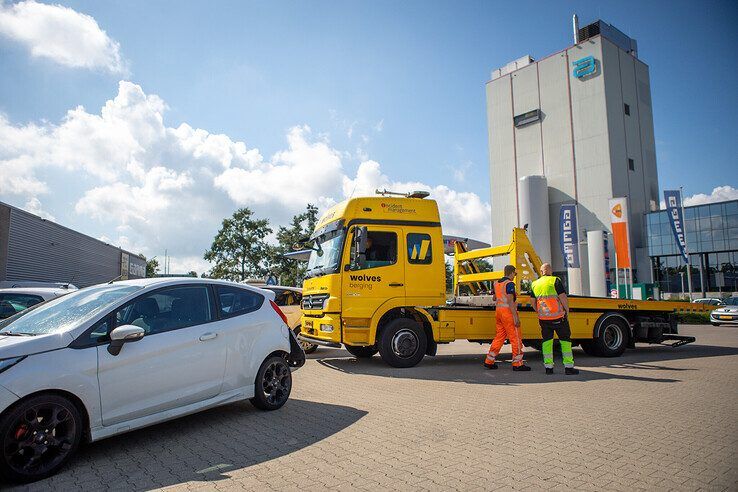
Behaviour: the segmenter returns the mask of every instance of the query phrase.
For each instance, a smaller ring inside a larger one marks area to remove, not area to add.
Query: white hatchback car
[[[0,289],[0,320],[7,318],[32,306],[41,302],[65,295],[76,290],[76,287],[72,288],[52,287],[15,287]]]
[[[273,292],[229,282],[192,278],[155,278],[96,285],[32,307],[0,323],[0,474],[11,481],[32,481],[54,474],[73,454],[82,440],[94,441],[226,403],[248,399],[259,409],[275,410],[288,400],[292,384],[291,368],[304,365],[305,356],[279,308],[273,301]]]

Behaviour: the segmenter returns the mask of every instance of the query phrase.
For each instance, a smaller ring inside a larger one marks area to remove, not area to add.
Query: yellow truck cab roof
[[[316,232],[332,222],[343,219],[346,225],[350,225],[351,220],[360,219],[367,221],[380,223],[401,221],[434,223],[432,225],[440,225],[440,218],[437,204],[435,200],[414,198],[376,196],[378,197],[362,197],[349,199],[339,203],[327,210],[319,220],[316,226]]]

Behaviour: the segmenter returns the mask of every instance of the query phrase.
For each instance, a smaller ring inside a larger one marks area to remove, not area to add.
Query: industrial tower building
[[[578,202],[579,240],[587,239],[584,230],[609,230],[609,198],[628,196],[630,218],[631,256],[638,281],[651,282],[651,271],[645,236],[644,213],[658,209],[659,193],[648,66],[637,57],[636,41],[601,20],[579,29],[575,17],[575,45],[539,60],[526,56],[492,72],[492,80],[486,84],[490,164],[493,244],[507,243],[513,226],[521,226],[520,179],[527,176],[541,175],[547,178],[548,191],[550,259],[556,272],[566,272],[559,243],[558,222],[560,204]],[[585,295],[587,291],[586,261],[581,264]],[[615,257],[610,243],[610,257]]]

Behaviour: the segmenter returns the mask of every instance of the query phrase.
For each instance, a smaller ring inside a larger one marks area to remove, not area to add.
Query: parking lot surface
[[[545,376],[538,351],[528,350],[525,357],[534,370],[528,373],[513,373],[507,363],[495,372],[480,367],[486,347],[462,341],[440,347],[438,357],[427,358],[416,368],[396,369],[386,366],[377,355],[372,360],[356,360],[343,350],[319,349],[295,375],[292,398],[281,411],[260,413],[247,403],[226,406],[89,445],[57,476],[22,488],[65,490],[145,490],[157,488],[184,490],[428,489],[433,490],[557,489],[610,490],[737,490],[738,482],[738,327],[686,326],[679,331],[698,337],[698,343],[681,347],[641,346],[616,359],[593,358],[574,350],[580,376],[564,376],[560,364],[555,375]]]

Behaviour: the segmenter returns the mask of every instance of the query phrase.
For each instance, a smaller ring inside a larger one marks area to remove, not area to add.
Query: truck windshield
[[[330,231],[315,238],[313,247],[319,251],[313,250],[309,258],[307,269],[307,277],[309,278],[336,272],[340,264],[343,241],[345,234],[345,230],[341,228],[336,230]]]

